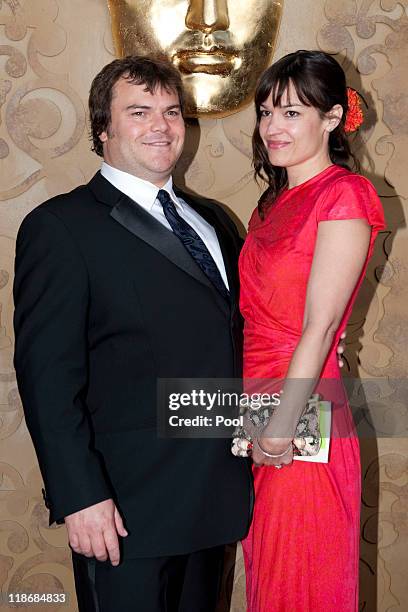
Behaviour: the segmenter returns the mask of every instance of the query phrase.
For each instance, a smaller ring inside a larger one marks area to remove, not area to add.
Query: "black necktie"
[[[174,233],[180,240],[186,249],[196,262],[201,269],[217,289],[224,297],[228,298],[229,294],[223,281],[220,273],[215,263],[204,242],[194,229],[179,215],[174,204],[166,190],[159,190],[157,197],[162,206],[166,218]]]

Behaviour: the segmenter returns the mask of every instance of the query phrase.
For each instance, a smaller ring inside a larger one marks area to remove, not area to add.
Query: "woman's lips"
[[[283,141],[267,141],[267,145],[268,149],[276,150],[284,148],[290,144],[289,142]]]

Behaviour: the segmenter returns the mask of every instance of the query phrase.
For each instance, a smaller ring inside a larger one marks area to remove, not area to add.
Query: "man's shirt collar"
[[[101,174],[106,179],[116,188],[128,196],[150,213],[156,203],[157,196],[159,189],[166,190],[174,203],[179,209],[183,210],[183,206],[174,193],[172,177],[170,177],[163,187],[160,188],[153,184],[138,177],[113,167],[103,161],[101,168]]]

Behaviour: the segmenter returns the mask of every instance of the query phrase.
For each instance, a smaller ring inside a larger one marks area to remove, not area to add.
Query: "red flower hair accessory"
[[[362,124],[364,120],[360,97],[357,91],[347,86],[348,110],[346,116],[344,127],[346,133],[350,133],[354,132],[359,129]]]

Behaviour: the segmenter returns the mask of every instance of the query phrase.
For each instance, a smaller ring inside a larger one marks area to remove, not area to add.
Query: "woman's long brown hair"
[[[273,166],[269,160],[268,153],[258,131],[261,117],[261,106],[272,92],[273,107],[280,106],[284,94],[292,84],[302,104],[317,108],[323,118],[337,103],[343,107],[343,117],[338,126],[329,135],[329,154],[332,162],[343,167],[359,171],[359,164],[351,150],[344,128],[348,106],[347,88],[344,71],[333,57],[324,52],[300,50],[285,56],[275,63],[262,74],[255,93],[256,121],[252,142],[253,146],[253,162],[255,178],[268,182],[268,187],[262,195],[258,203],[259,213],[262,219],[275,199],[288,184],[287,170],[283,167]]]

